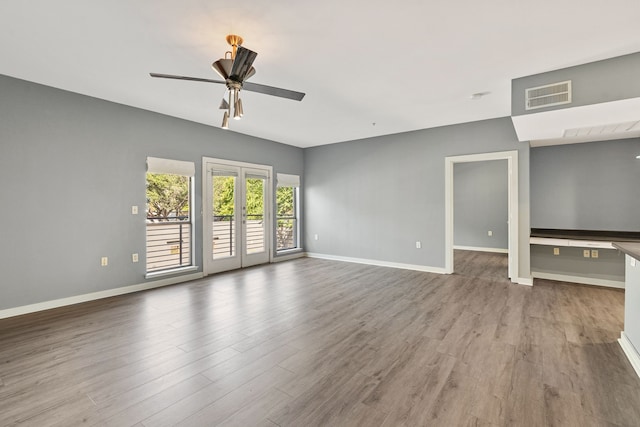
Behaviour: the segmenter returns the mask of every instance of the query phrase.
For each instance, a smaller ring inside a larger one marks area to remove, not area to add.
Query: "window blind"
[[[277,173],[277,186],[280,187],[300,187],[300,178],[298,175],[294,175]]]
[[[147,157],[147,172],[157,174],[172,174],[190,177],[195,176],[195,164],[192,162],[167,159],[152,157]]]

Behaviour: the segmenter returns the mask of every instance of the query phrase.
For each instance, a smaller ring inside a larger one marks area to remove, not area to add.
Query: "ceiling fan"
[[[228,129],[228,121],[231,114],[231,106],[234,105],[233,118],[239,120],[243,115],[242,103],[239,94],[242,89],[250,91],[300,101],[304,98],[305,93],[248,82],[245,81],[255,74],[256,70],[252,65],[256,57],[257,53],[241,46],[243,42],[242,36],[234,35],[227,35],[226,40],[228,44],[232,46],[232,50],[225,53],[225,57],[214,62],[211,67],[225,80],[215,80],[202,78],[156,73],[150,73],[151,77],[183,80],[223,84],[227,87],[229,95],[228,102],[224,97],[219,108],[225,110],[223,118],[222,129]]]

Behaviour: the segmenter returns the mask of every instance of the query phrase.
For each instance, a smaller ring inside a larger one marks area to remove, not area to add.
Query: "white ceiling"
[[[230,122],[232,131],[302,147],[312,146],[510,115],[510,79],[640,51],[640,0],[537,0],[433,1],[407,0],[326,0],[319,2],[281,0],[248,2],[143,0],[3,0],[0,4],[0,73],[34,82],[219,127],[223,114],[217,109],[225,87],[212,84],[149,78],[149,71],[218,79],[210,64],[229,50],[224,37],[230,33],[242,35],[245,47],[258,52],[252,82],[306,92],[305,100],[299,102],[243,91],[244,119]],[[472,93],[491,92],[480,99],[470,100]]]

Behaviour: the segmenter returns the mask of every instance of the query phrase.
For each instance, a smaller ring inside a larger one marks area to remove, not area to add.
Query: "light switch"
[[[138,213],[138,206],[135,206],[135,205],[131,207],[131,212],[133,215],[137,215]]]

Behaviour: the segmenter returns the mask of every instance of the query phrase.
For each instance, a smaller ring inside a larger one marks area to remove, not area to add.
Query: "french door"
[[[203,201],[204,237],[203,258],[205,275],[269,262],[271,254],[271,167],[206,158],[203,161],[204,187]]]

